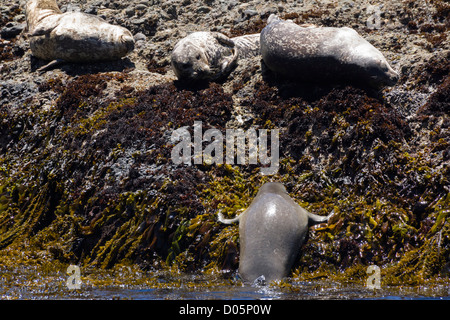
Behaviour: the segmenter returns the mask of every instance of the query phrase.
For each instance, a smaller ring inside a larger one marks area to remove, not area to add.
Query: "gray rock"
[[[135,14],[135,8],[131,6],[129,8],[128,6],[125,10],[125,12],[126,16],[131,17],[133,17]]]
[[[263,9],[260,15],[262,17],[260,18],[266,19],[272,14],[277,14],[278,12],[277,8],[273,7],[269,7],[264,9]]]
[[[199,13],[204,13],[202,14],[209,13],[211,10],[212,9],[206,6],[202,6],[198,8],[196,12]]]
[[[145,10],[147,9],[147,5],[146,5],[142,3],[140,4],[139,4],[135,6],[135,10]]]
[[[142,33],[141,32],[137,33],[135,36],[134,34],[134,38],[136,42],[141,41],[146,41],[147,39],[147,37]]]
[[[90,14],[96,15],[97,13],[97,7],[93,6],[91,6],[84,10],[85,13]]]
[[[25,29],[26,25],[25,23],[7,23],[4,28],[3,27],[0,31],[0,34],[3,39],[7,39],[16,37],[18,35]]]
[[[258,12],[256,10],[252,9],[248,9],[244,11],[244,15],[248,17],[250,17],[258,15]]]

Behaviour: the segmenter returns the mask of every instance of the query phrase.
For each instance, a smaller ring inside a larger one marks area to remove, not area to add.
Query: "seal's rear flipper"
[[[319,224],[328,222],[329,219],[335,214],[334,210],[327,216],[321,216],[308,212],[308,226],[310,227]]]
[[[246,35],[235,37],[231,39],[235,44],[238,50],[240,60],[241,59],[248,58],[260,55],[260,34],[249,34],[251,35]]]
[[[63,64],[66,63],[65,61],[60,59],[56,59],[43,66],[36,70],[38,73],[42,74]]]

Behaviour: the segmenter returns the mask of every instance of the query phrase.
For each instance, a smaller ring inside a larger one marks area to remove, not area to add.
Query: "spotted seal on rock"
[[[219,79],[229,74],[236,66],[239,58],[247,58],[259,54],[259,34],[246,35],[238,37],[230,38],[219,32],[194,32],[179,41],[174,48],[171,55],[171,64],[174,71],[179,80],[196,81],[205,80],[209,81]]]
[[[115,60],[123,57],[134,49],[134,40],[130,31],[123,27],[109,24],[101,18],[94,15],[78,12],[70,12],[62,13],[59,8],[55,0],[29,0],[26,5],[26,17],[29,34],[30,46],[33,55],[44,60],[61,60],[69,62],[89,62]]]
[[[338,28],[330,27],[318,27],[314,26],[304,27],[298,25],[291,21],[280,20],[276,15],[270,15],[267,25],[260,34],[261,55],[265,65],[271,70],[276,73],[289,78],[295,78],[300,80],[320,82],[327,81],[345,81],[364,82],[374,86],[393,85],[398,81],[398,74],[391,67],[382,53],[352,29],[347,27]]]
[[[250,205],[242,214],[233,219],[226,219],[219,213],[219,221],[226,224],[230,224],[239,221],[240,256],[239,269],[239,274],[245,281],[252,282],[263,276],[266,282],[282,279],[288,275],[308,232],[308,228],[314,225],[327,222],[333,213],[328,216],[320,216],[310,213],[295,202],[288,194],[284,186],[280,183],[269,182],[263,185]]]

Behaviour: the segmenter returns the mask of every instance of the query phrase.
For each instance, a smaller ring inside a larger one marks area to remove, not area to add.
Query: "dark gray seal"
[[[311,213],[301,207],[288,195],[284,186],[280,183],[271,182],[263,185],[259,190],[255,198],[245,212],[233,219],[225,219],[219,212],[219,221],[226,224],[230,224],[239,221],[240,252],[239,275],[246,281],[252,282],[263,276],[266,282],[282,279],[288,275],[311,226],[327,222],[333,213],[328,216],[319,216]]]
[[[226,76],[237,66],[238,59],[259,55],[259,34],[247,35],[238,37],[230,38],[218,32],[194,32],[179,41],[175,46],[171,55],[171,63],[175,74],[179,80],[186,81],[200,81],[204,80],[209,81],[217,80]]]
[[[291,21],[284,21],[274,15],[270,15],[268,25],[262,30],[260,43],[262,59],[267,67],[274,72],[283,76],[310,82],[341,81],[363,82],[373,86],[394,85],[398,79],[398,75],[391,67],[381,52],[358,34],[355,30],[346,27],[340,28],[311,26],[307,27],[300,26]]]
[[[125,56],[134,49],[134,40],[130,31],[123,27],[109,24],[104,20],[99,17],[89,14],[78,12],[70,12],[62,13],[59,8],[55,0],[29,0],[26,5],[26,14],[31,50],[34,56],[44,60],[63,60],[69,62],[90,62],[114,60]]]

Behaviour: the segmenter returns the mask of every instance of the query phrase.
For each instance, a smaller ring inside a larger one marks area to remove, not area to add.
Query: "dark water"
[[[450,300],[450,283],[445,280],[431,285],[383,287],[379,289],[369,289],[363,284],[339,283],[323,279],[311,281],[295,281],[291,280],[273,285],[245,285],[237,279],[225,279],[219,275],[193,275],[165,272],[150,272],[144,273],[129,269],[113,272],[107,272],[96,270],[82,271],[80,289],[68,289],[68,280],[70,276],[66,274],[66,270],[50,271],[39,268],[28,267],[13,269],[0,269],[0,299],[98,299],[102,300],[117,299],[150,300],[181,300],[186,299],[211,300],[270,300],[323,299],[387,299],[392,300],[419,299]]]
[[[448,288],[402,288],[401,290],[391,289],[383,289],[373,292],[368,290],[363,287],[353,286],[339,287],[327,284],[320,289],[312,288],[316,284],[298,283],[298,288],[303,291],[296,293],[286,293],[276,288],[270,287],[254,287],[250,286],[244,287],[237,286],[219,287],[211,290],[187,291],[179,288],[171,290],[139,289],[129,289],[121,290],[118,288],[113,288],[97,290],[92,290],[92,298],[101,299],[111,299],[112,297],[126,299],[146,300],[147,299],[192,299],[207,300],[211,299],[228,300],[286,300],[309,299],[383,299],[393,300],[416,299],[450,300],[450,293]]]

